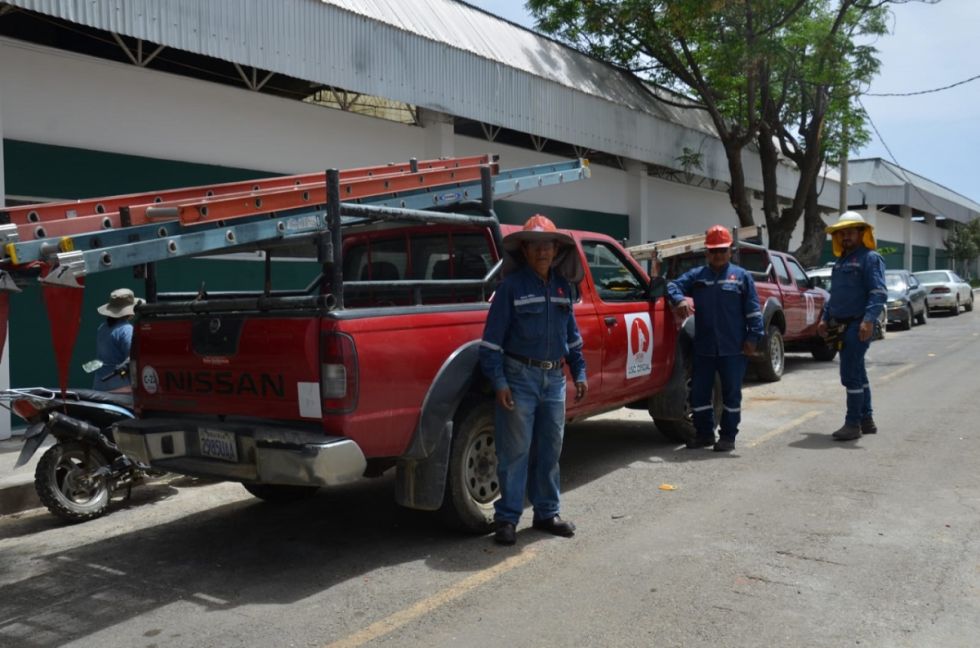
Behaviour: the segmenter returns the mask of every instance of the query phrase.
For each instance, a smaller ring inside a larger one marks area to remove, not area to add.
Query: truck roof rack
[[[71,201],[26,205],[0,210],[0,353],[6,336],[10,294],[40,280],[52,328],[52,335],[64,388],[68,364],[81,318],[81,289],[86,275],[125,267],[146,266],[149,293],[153,263],[167,259],[223,253],[307,239],[318,240],[318,260],[325,265],[321,291],[333,291],[335,306],[343,308],[342,247],[341,228],[349,224],[388,220],[449,223],[489,226],[500,244],[499,224],[492,209],[494,197],[580,180],[590,176],[588,160],[579,159],[501,171],[496,155],[446,158],[315,173]],[[483,216],[452,213],[475,205]]]
[[[627,248],[631,255],[638,260],[649,260],[660,262],[671,257],[695,251],[699,251],[705,249],[705,234],[694,234],[642,244]],[[733,238],[735,242],[758,237],[762,228],[756,225],[733,228]]]

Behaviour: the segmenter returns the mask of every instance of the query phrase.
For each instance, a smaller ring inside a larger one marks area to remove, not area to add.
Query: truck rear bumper
[[[123,452],[149,465],[165,471],[239,481],[289,485],[330,486],[354,481],[362,476],[366,467],[366,461],[362,451],[353,440],[345,437],[331,437],[305,431],[275,427],[247,426],[177,419],[128,420],[114,429],[116,443]]]

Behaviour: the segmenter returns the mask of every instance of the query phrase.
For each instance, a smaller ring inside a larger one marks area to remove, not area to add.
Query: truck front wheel
[[[488,533],[491,529],[494,511],[493,503],[500,495],[494,434],[494,404],[488,399],[462,406],[454,422],[454,431],[449,462],[446,487],[440,514],[447,524],[457,529],[479,534]]]
[[[767,334],[762,341],[761,358],[756,365],[756,372],[760,380],[767,382],[775,382],[780,380],[783,374],[785,361],[783,337],[779,328],[775,325],[769,325]]]

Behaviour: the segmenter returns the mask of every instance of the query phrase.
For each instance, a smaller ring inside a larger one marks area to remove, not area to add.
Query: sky
[[[890,97],[863,96],[861,100],[880,136],[872,133],[872,141],[862,149],[851,153],[851,159],[880,157],[942,185],[980,204],[980,78],[951,89],[916,96]],[[872,83],[867,93],[911,93],[947,86],[980,74],[980,0],[941,0],[937,5],[914,2],[893,6],[889,35],[881,37],[874,43],[883,67]],[[534,22],[524,7],[524,0],[466,0],[471,4],[532,29]]]

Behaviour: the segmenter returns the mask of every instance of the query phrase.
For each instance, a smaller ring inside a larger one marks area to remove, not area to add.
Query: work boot
[[[861,437],[861,428],[856,425],[850,425],[845,423],[842,427],[832,433],[832,437],[834,440],[843,441],[855,440]]]
[[[495,543],[502,545],[514,545],[516,541],[516,528],[514,524],[506,521],[499,520],[495,522],[495,532],[494,539]]]
[[[735,448],[735,441],[732,439],[720,439],[713,445],[713,452],[732,452]]]
[[[876,434],[879,431],[872,417],[867,417],[869,418],[862,419],[860,423],[860,428],[862,435]]]
[[[569,521],[561,519],[557,514],[550,518],[541,520],[535,519],[532,523],[532,528],[555,535],[565,537],[572,537],[575,533],[576,528],[575,524]]]
[[[713,436],[709,438],[696,438],[692,440],[687,441],[685,445],[687,449],[696,449],[703,448],[711,446],[715,443]]]

